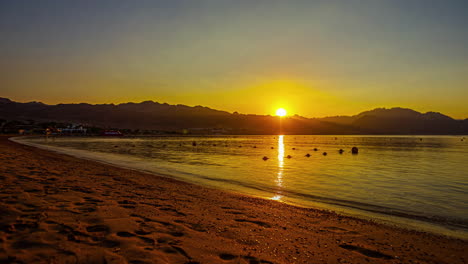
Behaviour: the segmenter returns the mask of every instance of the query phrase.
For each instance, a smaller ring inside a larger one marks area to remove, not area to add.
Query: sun
[[[287,115],[287,111],[283,108],[280,108],[276,110],[276,115],[282,117],[286,116]]]

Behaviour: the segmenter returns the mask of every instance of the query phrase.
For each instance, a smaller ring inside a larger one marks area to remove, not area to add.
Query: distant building
[[[88,130],[81,125],[79,124],[72,124],[64,128],[59,128],[57,129],[59,133],[59,134],[66,135],[86,135],[87,131]]]
[[[123,136],[124,134],[117,130],[106,130],[104,131],[103,131],[101,135],[104,136]]]

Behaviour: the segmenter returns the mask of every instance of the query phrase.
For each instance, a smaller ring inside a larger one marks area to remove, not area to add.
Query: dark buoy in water
[[[197,146],[197,144],[194,140],[194,142],[192,142],[192,146]]]
[[[274,149],[274,147],[271,147],[271,149]]]
[[[267,156],[264,156],[262,159],[265,161],[269,159]]]
[[[292,148],[292,150],[296,150],[296,148]]]
[[[351,150],[352,154],[358,154],[358,150],[359,151],[357,147],[353,147]]]
[[[310,157],[311,156],[308,152],[305,156],[306,157]]]
[[[421,141],[424,139],[420,138],[420,142]]]
[[[258,148],[255,146],[253,146],[253,148]]]
[[[323,152],[323,156],[326,156],[327,154],[327,152]]]
[[[285,158],[291,159],[293,157],[291,155],[287,155],[287,157]]]
[[[318,149],[316,148],[312,149],[315,151],[318,151]]]
[[[114,148],[117,148],[119,146],[115,145]]]
[[[339,152],[341,154],[345,151],[342,149],[340,149]]]

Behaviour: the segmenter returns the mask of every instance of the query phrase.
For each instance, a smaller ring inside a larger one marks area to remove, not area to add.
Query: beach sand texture
[[[8,141],[6,137],[0,137],[0,249],[0,263],[240,263],[468,263],[468,241],[397,228],[319,210],[297,207],[270,200],[265,200],[208,188],[153,175],[115,167],[42,150]]]

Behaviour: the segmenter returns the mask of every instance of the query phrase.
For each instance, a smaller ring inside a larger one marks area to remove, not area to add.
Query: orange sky
[[[150,100],[175,104],[200,105],[232,112],[259,114],[273,114],[279,106],[287,109],[288,113],[311,117],[354,114],[378,107],[408,107],[422,112],[436,111],[458,118],[468,118],[468,41],[466,13],[468,4],[462,1],[435,1],[428,5],[426,1],[416,0],[409,3],[403,0],[385,1],[195,1],[122,1],[82,3],[76,2],[51,2],[46,1],[32,1],[27,5],[14,1],[5,1],[0,4],[0,28],[2,35],[0,46],[0,96],[19,101],[40,101],[51,104],[60,103],[109,103],[136,102]]]

